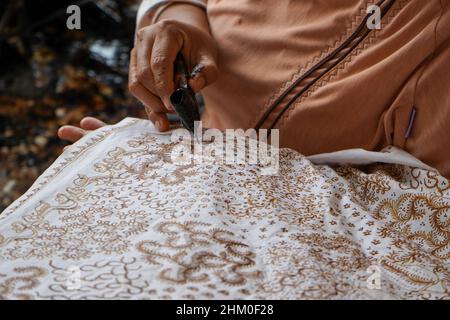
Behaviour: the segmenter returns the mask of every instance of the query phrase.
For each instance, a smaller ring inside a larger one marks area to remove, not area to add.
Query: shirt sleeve
[[[147,22],[147,24],[151,24],[155,22],[159,16],[164,10],[166,8],[171,5],[175,3],[180,3],[191,4],[197,6],[201,8],[206,9],[207,0],[143,0],[139,8],[137,15],[137,27],[144,22]]]

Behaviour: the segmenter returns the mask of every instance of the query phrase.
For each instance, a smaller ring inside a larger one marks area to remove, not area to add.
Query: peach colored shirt
[[[306,155],[356,148],[379,150],[388,145],[399,146],[450,178],[450,0],[333,0],[328,1],[306,0],[299,1],[281,0],[215,0],[203,1],[188,0],[179,2],[188,2],[205,8],[212,33],[218,44],[220,73],[218,81],[203,91],[206,107],[202,119],[206,127],[231,128],[253,128],[280,129],[280,146],[293,148]],[[383,15],[380,30],[366,28],[367,8],[374,3],[379,4]],[[153,1],[152,10],[142,9],[141,15],[151,20],[174,1]]]

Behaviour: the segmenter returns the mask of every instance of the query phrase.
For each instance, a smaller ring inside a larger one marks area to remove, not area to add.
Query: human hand
[[[144,104],[149,118],[161,132],[169,129],[168,113],[174,112],[170,102],[170,95],[175,91],[174,74],[174,63],[179,52],[181,51],[191,75],[188,84],[194,92],[198,92],[216,80],[218,72],[217,65],[217,48],[214,40],[208,31],[189,23],[182,22],[178,20],[164,19],[154,24],[142,27],[137,33],[135,46],[131,52],[129,76],[129,91]]]

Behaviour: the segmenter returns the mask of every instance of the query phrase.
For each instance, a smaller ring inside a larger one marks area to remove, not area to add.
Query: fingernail
[[[205,87],[206,82],[204,77],[200,77],[197,79],[195,79],[196,85],[195,84],[196,90],[196,91],[200,90]]]
[[[190,75],[191,78],[194,78],[204,69],[204,65],[202,64],[197,64],[193,69]]]
[[[157,121],[156,120],[155,125],[159,132],[160,131],[161,131],[162,126],[160,122],[161,121]]]
[[[163,98],[163,102],[166,107],[169,111],[173,111],[174,110],[172,105],[170,101],[170,98]]]

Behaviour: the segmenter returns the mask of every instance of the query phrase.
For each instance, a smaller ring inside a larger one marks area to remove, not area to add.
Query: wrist
[[[151,11],[144,15],[138,20],[136,29],[139,30],[150,25],[158,22],[164,20],[174,20],[195,26],[209,33],[209,26],[206,14],[205,9],[195,4],[174,2],[163,5]]]

